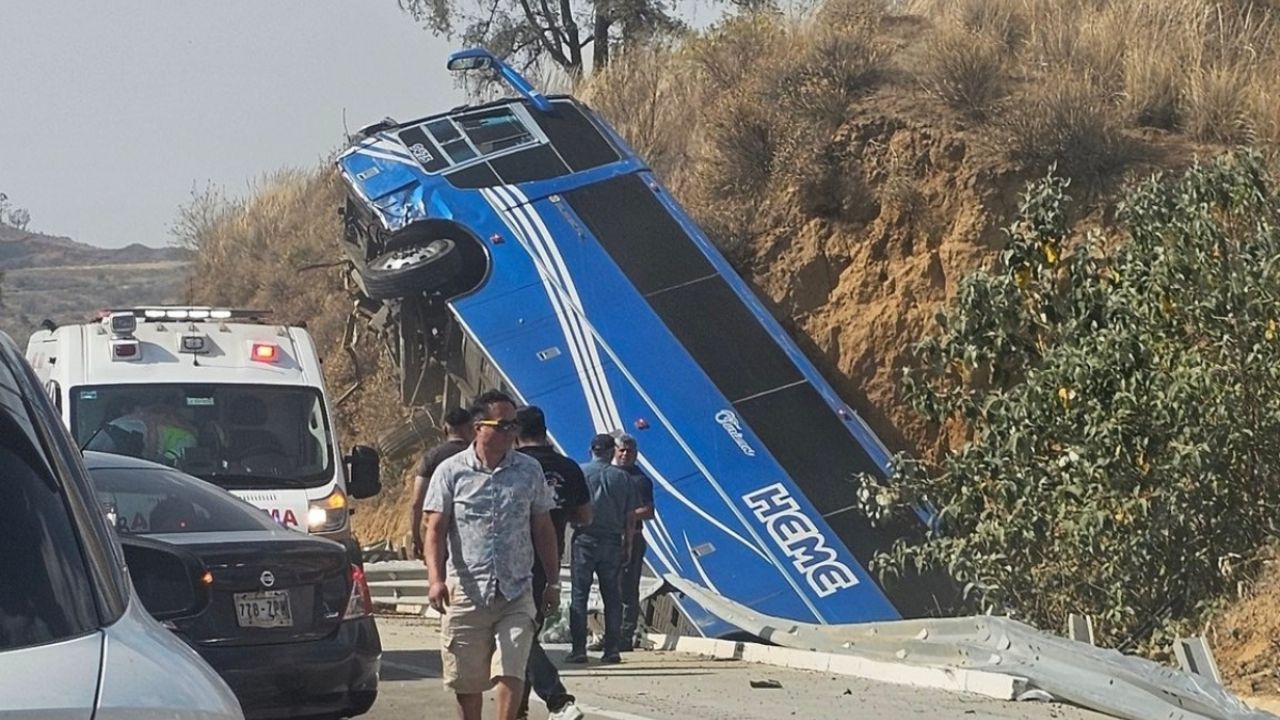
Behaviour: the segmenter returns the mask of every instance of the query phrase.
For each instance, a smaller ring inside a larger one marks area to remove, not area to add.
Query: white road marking
[[[596,716],[610,718],[613,720],[654,720],[651,718],[622,711],[614,711],[574,702],[581,711],[588,716]],[[545,701],[534,693],[530,698],[545,706]]]

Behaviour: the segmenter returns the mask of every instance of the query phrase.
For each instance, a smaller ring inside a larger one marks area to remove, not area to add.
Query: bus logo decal
[[[715,416],[715,421],[722,426],[738,447],[744,454],[750,457],[754,457],[757,453],[746,440],[742,430],[741,422],[734,412],[726,409],[718,412]]]
[[[840,590],[857,586],[859,580],[849,566],[839,560],[835,551],[822,533],[802,510],[783,483],[776,483],[743,496],[745,501],[771,537],[819,597],[827,597]]]

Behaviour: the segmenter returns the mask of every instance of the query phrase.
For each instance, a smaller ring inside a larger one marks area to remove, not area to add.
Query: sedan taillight
[[[352,590],[343,620],[357,619],[371,616],[373,612],[373,603],[367,581],[363,570],[358,566],[352,564],[350,571],[352,582]]]

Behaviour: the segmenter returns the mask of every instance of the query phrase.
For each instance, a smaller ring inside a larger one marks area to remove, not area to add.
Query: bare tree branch
[[[396,0],[400,8],[434,34],[486,47],[518,66],[530,68],[545,60],[550,60],[575,76],[581,75],[584,67],[583,50],[593,44],[594,67],[604,68],[616,46],[645,44],[680,27],[683,23],[672,15],[676,3],[668,0]],[[591,29],[584,39],[582,26],[589,23]],[[750,0],[726,0],[734,4]]]
[[[569,67],[569,59],[564,55],[560,46],[554,43],[554,36],[550,37],[538,24],[536,15],[528,0],[519,0],[529,25],[538,31],[537,35],[541,40],[541,45],[547,53],[551,55],[554,61],[565,67]]]
[[[544,16],[548,21],[551,30],[554,36],[558,47],[562,52],[565,45],[565,39],[561,31],[555,22],[555,17],[546,0],[539,0],[542,11]]]

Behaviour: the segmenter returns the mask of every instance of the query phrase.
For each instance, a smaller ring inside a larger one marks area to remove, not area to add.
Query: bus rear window
[[[459,118],[457,122],[472,144],[483,155],[489,155],[522,145],[534,142],[532,134],[512,112],[510,108],[502,108],[480,114]]]
[[[459,164],[477,157],[476,152],[472,147],[463,137],[452,121],[445,119],[428,124],[427,129],[435,139],[438,145],[446,152],[452,164]]]
[[[438,119],[403,131],[400,135],[401,141],[411,148],[424,131],[445,154],[449,165],[456,166],[523,147],[536,145],[542,142],[541,134],[520,106],[504,106],[470,114]],[[426,169],[433,171],[440,169],[433,166]]]

